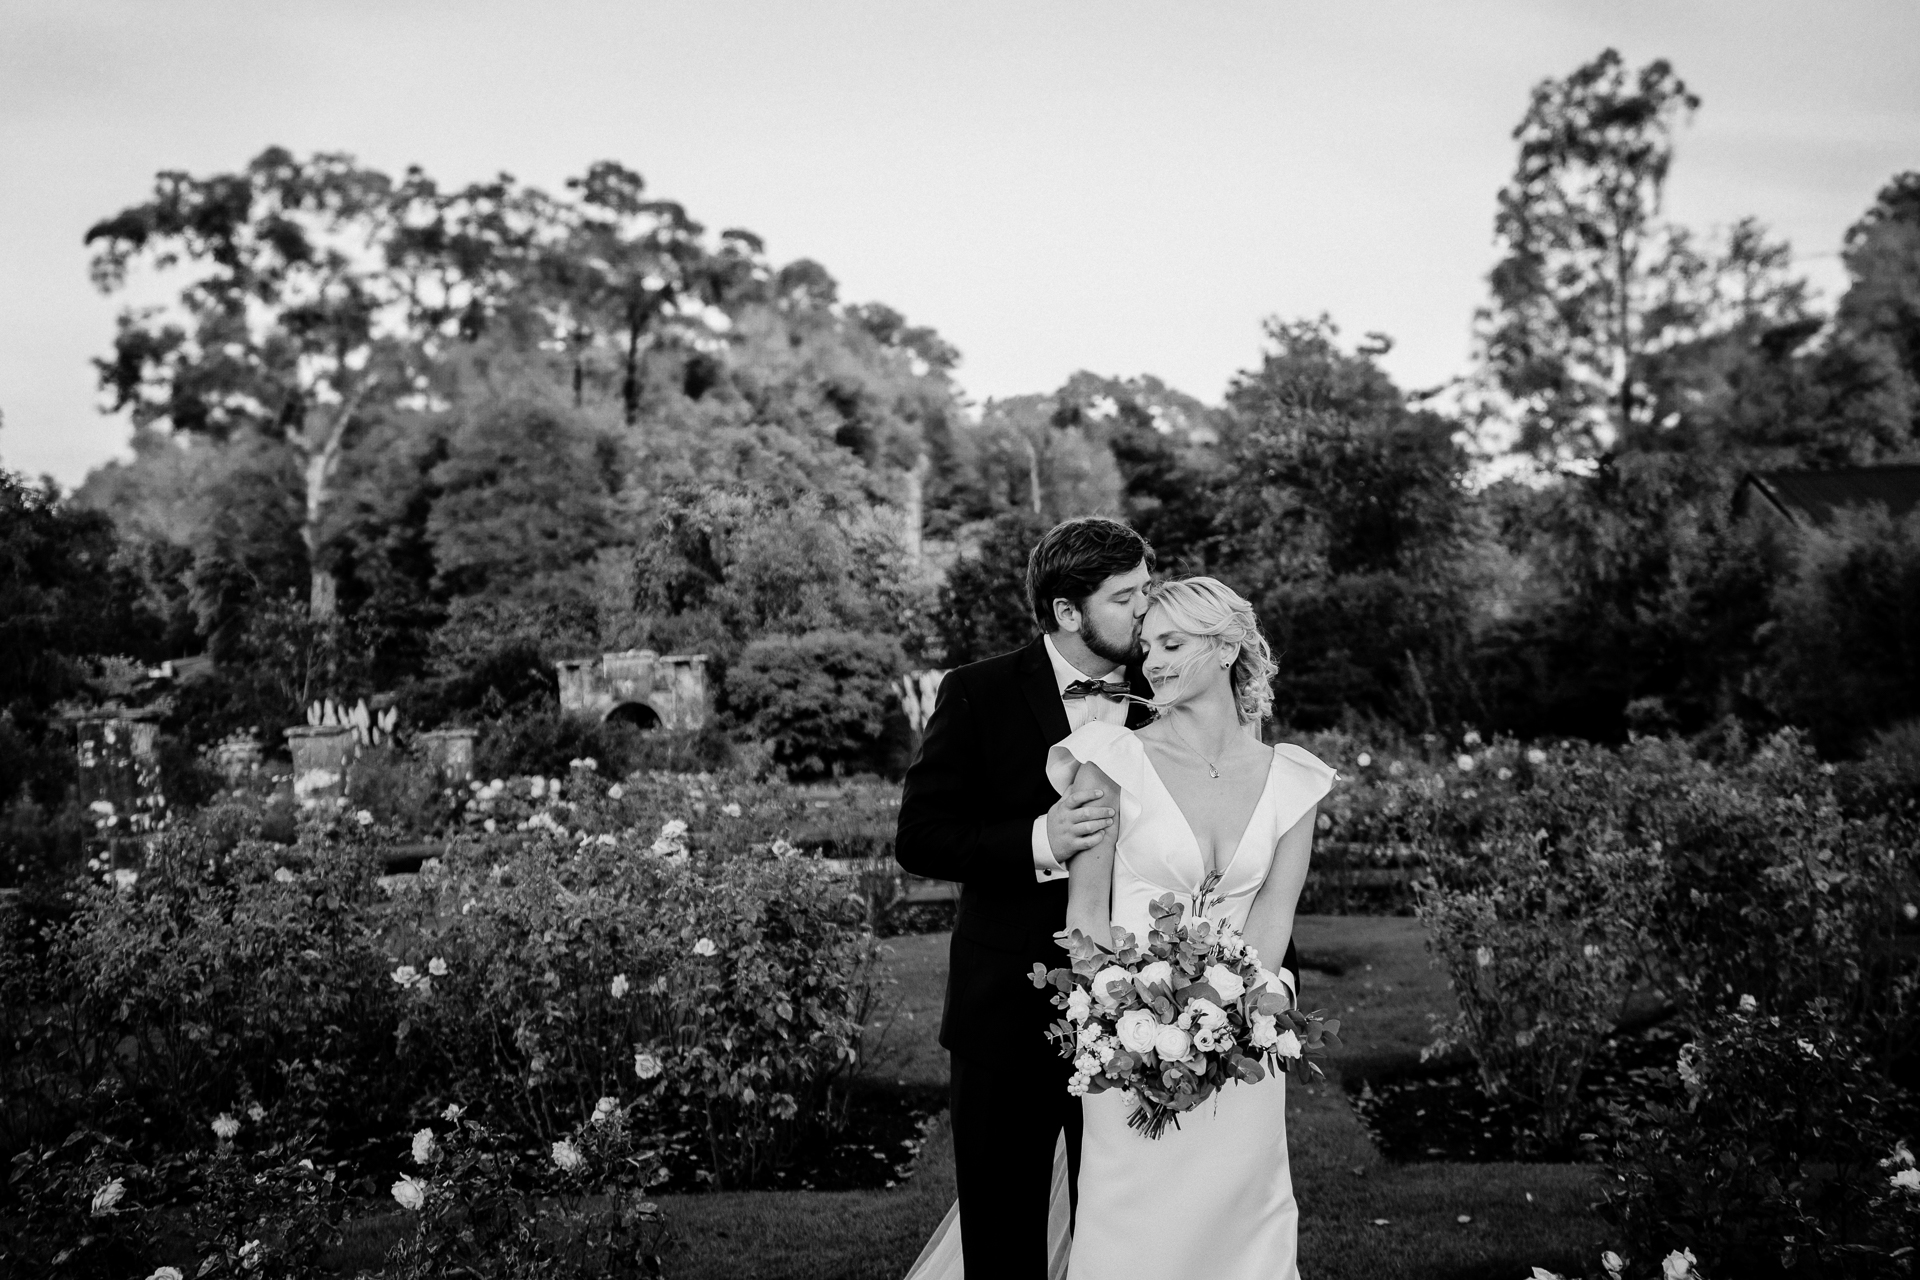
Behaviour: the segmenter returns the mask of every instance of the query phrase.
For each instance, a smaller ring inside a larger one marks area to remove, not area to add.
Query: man
[[[1152,572],[1153,551],[1137,533],[1115,520],[1092,517],[1063,522],[1044,535],[1028,562],[1026,592],[1042,637],[1019,650],[956,669],[944,681],[904,789],[896,845],[896,860],[910,873],[962,883],[952,944],[941,1042],[952,1057],[952,1114],[965,1272],[985,1280],[1041,1280],[1047,1270],[1047,1224],[1054,1150],[1064,1130],[1072,1174],[1079,1168],[1080,1107],[1065,1089],[1070,1069],[1044,1034],[1059,1013],[1028,977],[1035,963],[1051,968],[1066,963],[1053,935],[1064,927],[1071,860],[1099,840],[1116,815],[1118,797],[1088,790],[1058,797],[1044,772],[1048,749],[1092,718],[1137,727],[1148,713],[1120,695],[1150,696],[1134,661],[1137,598]],[[1282,963],[1298,975],[1292,947]]]

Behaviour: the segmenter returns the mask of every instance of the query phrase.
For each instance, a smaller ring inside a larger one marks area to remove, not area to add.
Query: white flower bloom
[[[145,1280],[185,1280],[184,1274],[180,1269],[170,1266],[160,1266]]]
[[[1219,1047],[1216,1041],[1215,1033],[1210,1029],[1203,1027],[1193,1031],[1192,1041],[1193,1049],[1203,1053],[1215,1052]]]
[[[1502,766],[1497,772],[1496,777],[1502,781],[1507,781],[1513,776],[1512,769]]]
[[[1122,1014],[1116,1025],[1116,1035],[1121,1045],[1131,1052],[1143,1054],[1154,1047],[1160,1026],[1151,1011],[1144,1009],[1135,1009]]]
[[[1538,747],[1527,750],[1526,757],[1528,763],[1536,767],[1544,765],[1547,761],[1547,753]]]
[[[1752,994],[1744,994],[1739,997],[1738,1012],[1749,1015],[1757,1012],[1757,1000]]]
[[[1135,976],[1135,984],[1142,990],[1159,984],[1171,990],[1173,971],[1170,962],[1162,960],[1150,963],[1142,967]]]
[[[1920,906],[1910,902],[1903,905],[1902,910],[1903,915],[1910,921],[1920,918]]]
[[[1896,1141],[1895,1147],[1889,1156],[1879,1162],[1880,1167],[1885,1168],[1897,1167],[1902,1168],[1910,1168],[1915,1166],[1916,1162],[1913,1154],[1907,1145],[1906,1140],[1903,1138]]]
[[[264,1255],[263,1248],[258,1238],[247,1242],[241,1246],[238,1256],[243,1270],[252,1271],[258,1267]]]
[[[405,1209],[416,1213],[424,1206],[428,1184],[411,1176],[403,1176],[391,1186],[391,1195]]]
[[[613,999],[621,999],[630,991],[630,985],[625,973],[620,973],[615,975],[610,984],[610,993]]]
[[[659,839],[676,841],[684,838],[688,830],[688,825],[684,820],[674,819],[664,823],[659,832]]]
[[[1469,729],[1464,734],[1462,740],[1464,745],[1471,747],[1479,745],[1482,741],[1481,736],[1477,730]]]
[[[1197,998],[1189,1002],[1183,1013],[1190,1016],[1190,1024],[1211,1031],[1226,1027],[1229,1016],[1225,1010],[1204,998]]]
[[[465,1109],[461,1104],[451,1103],[441,1113],[441,1119],[451,1122],[459,1120]]]
[[[484,819],[483,828],[487,833],[494,833],[497,829],[497,823],[495,819],[491,818]]]
[[[1528,1280],[1566,1280],[1566,1277],[1536,1265],[1532,1269],[1531,1274]]]
[[[238,1134],[240,1127],[240,1122],[230,1114],[222,1113],[211,1122],[211,1128],[221,1142],[230,1141]]]
[[[711,938],[703,937],[695,941],[692,947],[693,954],[704,958],[709,958],[717,955],[717,947]]]
[[[1109,1009],[1117,1006],[1119,1000],[1108,989],[1115,984],[1131,984],[1134,975],[1120,966],[1114,965],[1105,967],[1096,973],[1092,981],[1092,993],[1102,1006]]]
[[[413,1135],[411,1146],[411,1157],[417,1165],[426,1166],[440,1155],[433,1130],[429,1128],[423,1128]]]
[[[1625,1266],[1624,1259],[1616,1252],[1610,1250],[1602,1253],[1601,1263],[1610,1280],[1619,1280]]]
[[[1682,1250],[1669,1253],[1661,1263],[1663,1280],[1687,1280],[1697,1274],[1692,1270],[1697,1260],[1690,1250]]]
[[[1207,967],[1202,980],[1214,988],[1228,1002],[1237,1001],[1246,991],[1245,981],[1235,971],[1222,964],[1215,964]]]
[[[418,981],[420,976],[417,970],[409,965],[399,965],[390,976],[392,981],[403,988],[411,987]]]
[[[108,800],[101,799],[90,803],[88,807],[91,812],[103,816],[112,815],[115,811],[114,805]]]
[[[1088,1023],[1078,1027],[1075,1038],[1077,1046],[1084,1049],[1096,1046],[1102,1038],[1103,1032],[1098,1023]]]
[[[1363,752],[1357,756],[1356,761],[1357,766],[1363,769],[1369,767],[1372,763],[1371,753]]]
[[[446,961],[440,957],[434,957],[429,960],[427,968],[429,974],[434,977],[443,977],[447,976],[449,969]]]
[[[1157,1031],[1153,1047],[1163,1062],[1176,1062],[1185,1058],[1192,1049],[1192,1039],[1188,1032],[1176,1026],[1170,1025],[1161,1025]]]
[[[1068,995],[1066,1013],[1068,1020],[1076,1024],[1085,1024],[1090,1015],[1093,1004],[1091,995],[1087,990],[1076,986]]]
[[[1475,952],[1476,965],[1482,969],[1491,966],[1494,962],[1495,956],[1491,947],[1482,944]]]
[[[1456,764],[1458,769],[1464,773],[1471,773],[1478,763],[1472,755],[1463,753],[1457,757]]]
[[[1272,1046],[1283,1059],[1297,1059],[1303,1055],[1303,1046],[1297,1034],[1290,1028],[1279,1032]]]
[[[609,799],[617,800],[622,798],[625,794],[623,785],[616,783],[609,787],[607,794]]]
[[[265,1108],[257,1101],[248,1105],[247,1112],[249,1119],[257,1123],[263,1120],[265,1115]]]
[[[1279,1032],[1276,1016],[1269,1014],[1255,1013],[1251,1019],[1249,1036],[1250,1042],[1255,1048],[1268,1049],[1279,1042]]]
[[[602,1125],[612,1118],[619,1106],[617,1099],[611,1096],[602,1096],[598,1100],[589,1121],[595,1125]]]
[[[1597,958],[1600,954],[1600,948],[1595,944],[1588,943],[1583,946],[1583,954],[1585,958],[1590,959]]]
[[[1907,1168],[1894,1173],[1889,1179],[1890,1185],[1895,1189],[1909,1192],[1920,1193],[1920,1168]]]
[[[721,806],[720,812],[730,818],[738,818],[742,816],[742,807],[736,802],[730,802]]]
[[[551,1159],[555,1166],[565,1173],[575,1173],[586,1165],[585,1157],[570,1140],[561,1140],[553,1143],[551,1149]]]
[[[361,809],[355,813],[355,821],[359,826],[364,827],[372,825],[374,821],[374,817],[368,809]]]
[[[291,870],[285,867],[281,867],[274,870],[273,879],[279,883],[292,883],[297,877]]]
[[[130,890],[138,880],[139,875],[138,871],[130,868],[118,868],[112,872],[112,880],[116,888],[122,891]]]
[[[659,1059],[647,1052],[637,1052],[634,1061],[634,1069],[638,1077],[643,1080],[649,1080],[657,1077],[662,1073],[663,1065]]]
[[[91,1203],[91,1214],[95,1216],[105,1215],[116,1211],[116,1207],[125,1196],[126,1190],[123,1180],[116,1178],[106,1183],[94,1193]]]

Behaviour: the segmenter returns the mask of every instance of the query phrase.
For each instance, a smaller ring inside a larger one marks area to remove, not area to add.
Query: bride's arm
[[[1111,911],[1111,892],[1119,821],[1117,817],[1106,829],[1099,843],[1073,857],[1069,870],[1069,897],[1066,926],[1069,930],[1078,929],[1103,947],[1112,946]],[[1076,772],[1070,791],[1095,790],[1117,799],[1120,790],[1105,773],[1094,764],[1082,763]]]
[[[1257,953],[1263,967],[1278,973],[1292,935],[1297,904],[1307,873],[1318,806],[1308,810],[1279,840],[1270,872],[1250,908],[1244,934],[1245,940]]]

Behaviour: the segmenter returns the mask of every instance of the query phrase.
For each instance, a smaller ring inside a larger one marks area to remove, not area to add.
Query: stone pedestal
[[[472,778],[474,749],[477,731],[469,728],[442,728],[417,735],[423,757],[444,785],[463,785]]]
[[[347,769],[355,753],[355,738],[351,727],[333,725],[299,726],[285,730],[292,758],[294,796],[303,808],[323,802],[340,803],[346,798]]]
[[[211,754],[214,765],[230,785],[237,785],[256,773],[264,762],[263,746],[255,739],[242,737],[224,740],[213,748]]]

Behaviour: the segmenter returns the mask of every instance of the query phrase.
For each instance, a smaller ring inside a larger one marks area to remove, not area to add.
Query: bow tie
[[[1122,681],[1099,681],[1086,679],[1072,681],[1062,692],[1061,697],[1065,700],[1074,700],[1094,696],[1118,700],[1125,698],[1129,692],[1128,686]]]

